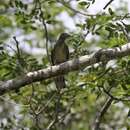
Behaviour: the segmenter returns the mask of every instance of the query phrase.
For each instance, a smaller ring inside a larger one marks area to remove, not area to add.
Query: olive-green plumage
[[[68,47],[65,42],[65,41],[69,36],[70,38],[70,35],[66,33],[62,33],[59,37],[59,38],[56,43],[51,53],[51,56],[52,64],[55,65],[62,63],[68,60],[69,58],[69,51]],[[59,75],[61,76],[57,76],[55,79],[55,82],[57,89],[60,89],[65,87],[65,80],[63,75]]]

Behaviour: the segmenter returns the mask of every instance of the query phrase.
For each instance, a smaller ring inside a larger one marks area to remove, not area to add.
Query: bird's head
[[[62,33],[59,37],[59,39],[64,40],[65,40],[71,36],[67,33]]]

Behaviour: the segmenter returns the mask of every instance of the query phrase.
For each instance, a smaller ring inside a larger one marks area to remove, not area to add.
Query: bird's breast
[[[63,45],[62,47],[58,47],[56,50],[56,51],[55,55],[56,53],[55,57],[55,61],[57,64],[60,63],[65,62],[67,59],[66,53],[67,53],[65,48],[64,47]]]

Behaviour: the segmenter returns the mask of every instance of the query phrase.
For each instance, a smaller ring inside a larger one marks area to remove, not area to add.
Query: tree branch
[[[92,65],[96,63],[103,62],[105,61],[106,62],[113,59],[120,58],[126,56],[128,56],[130,53],[130,43],[129,43],[119,47],[112,48],[106,49],[102,49],[98,51],[97,52],[90,55],[86,55],[79,57],[81,58],[76,58],[72,60],[68,61],[58,65],[52,66],[51,66],[47,68],[32,72],[27,73],[27,74],[22,76],[18,78],[13,79],[1,82],[0,85],[0,95],[1,95],[9,91],[18,89],[24,86],[32,83],[35,82],[47,79],[53,77],[70,72],[81,69],[82,68]]]
[[[102,117],[103,117],[111,105],[111,104],[113,100],[113,99],[109,97],[105,103],[104,104],[100,111],[98,112],[94,126],[94,130],[99,130],[100,129],[100,125]]]

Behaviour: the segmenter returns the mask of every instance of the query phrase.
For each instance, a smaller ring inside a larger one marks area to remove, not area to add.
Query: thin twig
[[[45,20],[43,16],[43,12],[41,6],[41,2],[38,0],[40,13],[40,17],[42,22],[42,24],[44,28],[43,29],[45,34],[46,42],[46,51],[48,59],[51,65],[51,60],[49,52],[48,42],[49,38],[48,35],[48,31],[47,26]]]
[[[70,111],[70,109],[74,103],[76,95],[75,95],[71,98],[72,100],[72,102],[71,103],[67,105],[67,110],[66,111],[61,117],[58,124],[62,122],[63,122],[63,121],[67,115]]]
[[[91,82],[95,82],[100,79],[108,73],[111,68],[109,68],[104,71],[98,76],[97,77],[97,78],[89,82],[93,83]],[[78,86],[81,87],[87,85],[88,85],[88,81],[87,83],[84,83]]]
[[[62,94],[60,90],[58,90],[57,97],[58,95],[55,107],[55,114],[54,112],[55,116],[54,119],[53,119],[46,129],[46,130],[50,130],[55,124],[59,122],[59,118],[58,120],[60,106],[61,97],[62,95],[60,94]]]
[[[94,82],[100,79],[108,73],[111,68],[108,68],[100,74],[97,78],[92,81],[93,82]]]
[[[60,107],[61,95],[62,97],[60,90],[58,90],[58,92],[57,97],[58,95],[55,108],[55,121],[58,122],[59,110],[61,107]]]
[[[38,115],[43,112],[46,108],[51,102],[53,99],[55,95],[55,93],[54,93],[45,105],[37,114]]]
[[[33,114],[33,116],[36,122],[35,123],[36,127],[37,125],[38,130],[42,130],[41,129],[39,125],[39,116],[36,111],[34,107],[33,108],[31,101],[32,103],[32,98],[35,96],[34,91],[35,91],[34,86],[32,83],[32,91],[29,101],[30,109],[32,110]]]
[[[87,14],[78,10],[75,9],[68,5],[65,1],[61,0],[55,0],[58,2],[72,11],[79,14],[86,16],[97,16],[97,14]]]
[[[45,130],[50,130],[55,123],[57,121],[54,119],[48,126]]]
[[[19,47],[19,43],[15,36],[13,38],[16,43],[17,53],[17,57],[19,60],[21,56]]]
[[[16,52],[15,50],[17,58],[18,66],[20,70],[20,73],[24,73],[28,72],[26,67],[28,67],[24,64],[26,63],[23,58],[22,55],[19,45],[20,45],[19,41],[15,38],[17,37],[15,35],[13,38],[16,44]],[[16,92],[18,91],[20,90],[16,90]]]
[[[46,24],[44,18],[42,16],[42,23],[44,27],[45,31],[46,43],[46,51],[48,59],[51,65],[51,61],[49,53],[48,41],[49,37],[48,39],[48,33]]]
[[[110,96],[107,100],[107,102],[106,100],[102,108],[101,109],[98,113],[96,117],[95,123],[94,126],[94,130],[99,130],[102,118],[105,114],[111,105],[111,104],[113,100]]]
[[[7,44],[4,45],[4,46],[10,48],[14,53],[18,53],[17,52],[14,48]]]
[[[119,101],[130,101],[130,99],[124,99],[128,97],[124,97],[118,98],[114,96],[108,91],[103,87],[102,87],[104,92],[110,97],[114,100]]]
[[[104,7],[103,9],[105,10],[114,0],[110,0]]]

